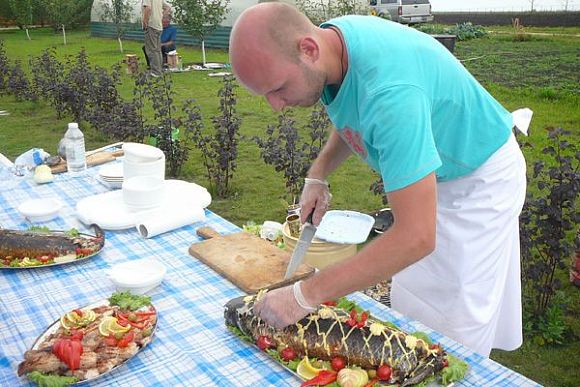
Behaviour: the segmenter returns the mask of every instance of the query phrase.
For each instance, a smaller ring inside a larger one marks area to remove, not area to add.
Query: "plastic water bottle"
[[[86,164],[85,147],[84,136],[79,128],[77,123],[69,123],[64,137],[66,142],[66,152],[67,168],[68,172],[73,173],[73,174],[82,172],[86,170]]]

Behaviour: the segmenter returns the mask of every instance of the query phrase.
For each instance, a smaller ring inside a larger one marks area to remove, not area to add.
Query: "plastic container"
[[[115,265],[110,269],[106,271],[109,278],[115,285],[118,291],[128,291],[134,294],[144,294],[158,286],[162,281],[166,273],[166,267],[160,262],[151,258],[146,258],[122,263]]]
[[[316,238],[314,238],[310,246],[304,259],[304,262],[319,269],[326,267],[356,254],[357,252],[357,244],[341,244],[326,242]],[[287,223],[284,223],[282,231],[286,250],[292,252],[297,244],[298,238],[291,236],[289,232],[289,228]]]
[[[44,198],[42,199],[33,199],[25,201],[18,207],[18,211],[31,222],[45,222],[53,219],[57,217],[62,206],[62,203],[56,199],[50,198]]]
[[[87,167],[86,161],[84,136],[79,128],[77,123],[68,123],[68,129],[65,134],[66,159],[67,163],[67,172],[75,174],[85,171]]]

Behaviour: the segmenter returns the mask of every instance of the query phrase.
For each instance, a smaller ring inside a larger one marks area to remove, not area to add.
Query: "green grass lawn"
[[[545,142],[544,128],[549,126],[562,127],[573,130],[575,142],[580,135],[580,108],[578,58],[580,54],[580,38],[573,36],[579,32],[578,28],[528,29],[532,32],[547,32],[568,35],[534,36],[529,41],[517,42],[513,40],[508,27],[489,28],[500,31],[481,39],[457,43],[455,54],[505,107],[511,110],[529,106],[535,113],[532,122],[530,140],[537,148],[524,150],[529,164],[542,157],[539,151]],[[258,147],[247,139],[240,143],[238,166],[233,182],[233,194],[226,199],[213,199],[210,209],[239,225],[249,221],[261,222],[265,220],[284,221],[285,208],[281,201],[286,198],[282,176],[260,160]],[[512,352],[494,351],[491,358],[543,384],[551,386],[575,386],[579,385],[580,353],[580,292],[569,285],[566,278],[568,272],[560,272],[565,291],[570,300],[571,309],[566,317],[571,329],[563,346],[554,347],[539,347],[527,342],[520,350]],[[0,118],[0,152],[12,158],[33,147],[41,147],[53,154],[70,118],[58,119],[53,108],[44,103],[16,102],[12,96],[0,96],[0,110],[8,110],[11,114]],[[142,63],[141,42],[124,41],[125,52],[120,54],[117,41],[90,37],[87,31],[74,31],[67,34],[68,45],[63,45],[62,36],[45,29],[31,30],[32,41],[28,41],[22,31],[0,31],[0,37],[11,60],[22,60],[26,69],[29,55],[39,56],[42,50],[54,46],[60,59],[75,56],[84,46],[92,63],[107,68],[123,60],[126,53],[138,54]],[[329,179],[333,190],[333,208],[369,212],[382,207],[380,198],[369,191],[369,187],[376,177],[361,161],[352,158]],[[216,114],[219,104],[217,92],[221,85],[221,79],[208,77],[206,71],[172,74],[176,105],[188,98],[196,98],[209,127],[211,115]],[[238,88],[238,112],[242,118],[241,133],[245,136],[263,135],[268,124],[276,124],[277,117],[264,100]],[[193,150],[181,177],[208,186],[199,154]],[[110,142],[90,128],[84,128],[88,150]],[[178,47],[186,64],[202,61],[200,49],[189,47]],[[207,61],[212,62],[227,62],[227,52],[209,49]],[[130,76],[124,74],[121,92],[126,98],[131,95],[132,85]],[[303,124],[311,110],[305,109],[294,109],[296,120]]]

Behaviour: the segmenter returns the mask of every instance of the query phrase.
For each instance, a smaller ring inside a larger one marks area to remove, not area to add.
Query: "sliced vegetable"
[[[315,386],[324,386],[332,383],[337,381],[337,372],[329,370],[321,370],[315,377],[309,380],[302,383],[300,387]]]
[[[52,353],[60,359],[64,363],[68,366],[69,369],[74,371],[80,367],[80,358],[83,352],[83,348],[80,340],[76,339],[66,338],[60,338],[55,341],[52,348]]]
[[[69,376],[65,376],[53,375],[44,374],[38,371],[33,371],[27,374],[28,379],[35,383],[41,387],[63,387],[77,382],[79,378]]]
[[[338,384],[342,387],[363,387],[367,384],[369,379],[366,371],[358,368],[348,369],[350,368],[343,368],[338,372],[337,376],[337,380]]]

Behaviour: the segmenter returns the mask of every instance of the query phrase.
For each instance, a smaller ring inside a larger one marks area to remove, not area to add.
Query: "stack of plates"
[[[102,181],[106,183],[109,187],[117,189],[122,187],[123,179],[123,164],[117,163],[112,163],[114,164],[109,164],[103,167],[99,171],[99,176]]]

